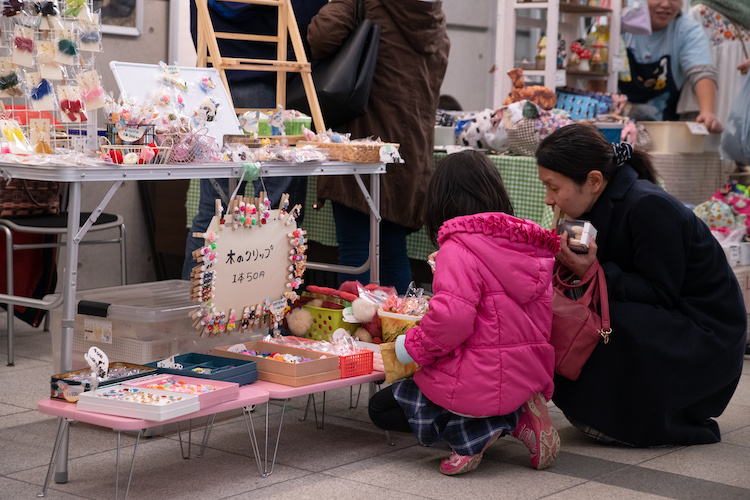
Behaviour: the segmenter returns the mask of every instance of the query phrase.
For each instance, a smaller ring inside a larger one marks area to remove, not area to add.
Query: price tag
[[[397,148],[390,144],[386,144],[380,148],[379,153],[381,163],[404,163],[404,162]]]
[[[157,367],[161,368],[165,368],[178,369],[178,370],[183,369],[183,365],[175,362],[174,355],[161,361],[157,362]]]
[[[686,122],[690,132],[695,135],[709,135],[709,132],[706,127],[705,124],[696,122]]]
[[[81,393],[84,392],[84,385],[68,385],[62,389],[62,394],[66,401],[71,402],[77,402]]]
[[[165,74],[171,76],[171,77],[175,77],[179,76],[180,72],[180,70],[179,65],[166,65],[165,64],[164,69]]]
[[[612,66],[611,71],[616,71],[618,72],[623,71],[626,69],[625,58],[622,56],[618,55],[614,55],[612,58]]]
[[[123,141],[129,143],[136,142],[142,138],[145,132],[143,128],[138,127],[138,128],[127,127],[119,130],[118,135]]]
[[[555,74],[554,81],[556,87],[566,86],[567,82],[566,75],[566,71],[563,69],[558,69],[560,70],[556,70]]]
[[[95,346],[92,346],[84,356],[91,369],[96,373],[99,378],[104,378],[108,372],[109,362],[107,355],[102,350]]]
[[[107,343],[108,344],[112,344],[112,339],[113,335],[112,330],[112,322],[104,319],[86,316],[84,316],[84,339],[90,341]]]

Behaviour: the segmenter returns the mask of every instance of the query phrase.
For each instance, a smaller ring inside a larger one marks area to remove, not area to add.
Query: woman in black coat
[[[681,445],[720,442],[719,426],[713,419],[722,413],[733,394],[741,373],[746,342],[746,313],[741,291],[723,251],[707,226],[680,202],[660,188],[649,157],[625,144],[611,145],[595,127],[577,124],[561,128],[543,140],[537,152],[540,178],[547,188],[546,204],[559,206],[567,217],[590,220],[599,233],[586,254],[574,254],[563,235],[558,261],[581,277],[597,258],[604,270],[608,288],[612,332],[609,344],[599,343],[575,382],[556,375],[553,400],[575,426],[603,442],[636,446]]]

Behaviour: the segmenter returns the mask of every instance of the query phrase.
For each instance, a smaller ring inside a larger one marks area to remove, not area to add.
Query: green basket
[[[329,335],[340,328],[347,330],[350,334],[355,332],[359,325],[343,321],[343,309],[333,309],[306,305],[302,306],[312,314],[312,324],[307,332],[307,337],[312,339],[329,341]]]

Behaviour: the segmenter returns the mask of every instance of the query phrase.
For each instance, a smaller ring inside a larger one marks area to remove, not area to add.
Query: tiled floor
[[[217,421],[203,457],[183,461],[175,432],[140,440],[129,499],[349,499],[353,498],[384,499],[426,498],[435,499],[657,499],[750,499],[750,359],[745,359],[745,373],[733,400],[720,420],[724,441],[713,445],[651,449],[623,449],[596,445],[570,426],[559,411],[552,407],[551,413],[562,438],[562,450],[556,461],[543,472],[529,468],[526,448],[513,438],[503,438],[489,449],[479,469],[465,476],[447,477],[438,472],[438,463],[447,453],[447,447],[431,448],[420,447],[412,435],[392,433],[395,446],[387,445],[384,433],[374,427],[367,418],[365,393],[357,409],[349,409],[349,390],[328,392],[324,430],[317,429],[313,418],[301,422],[306,398],[293,399],[285,415],[277,462],[272,476],[260,478],[241,413]],[[15,367],[6,366],[5,314],[0,314],[0,437],[0,499],[35,498],[42,488],[58,422],[36,411],[37,401],[48,396],[49,378],[52,372],[50,335],[17,322]],[[47,496],[51,499],[114,498],[116,433],[77,422],[71,426],[67,484],[52,484]],[[127,479],[127,466],[136,440],[128,436],[123,440],[121,489]],[[281,406],[270,405],[270,428],[277,429]],[[256,431],[263,428],[264,407],[253,412]],[[201,441],[202,428],[192,434],[194,443]]]

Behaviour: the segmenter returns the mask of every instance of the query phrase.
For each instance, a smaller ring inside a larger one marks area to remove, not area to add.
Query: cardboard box
[[[311,358],[311,361],[295,364],[277,360],[232,352],[228,349],[236,344],[214,348],[213,355],[242,360],[252,359],[257,363],[258,377],[261,380],[297,387],[330,380],[341,378],[341,373],[339,367],[339,357],[308,350],[255,341],[243,343],[245,350],[276,352]]]
[[[705,144],[706,135],[701,135],[692,133],[687,122],[673,121],[641,121],[652,139],[652,147],[651,152],[694,153],[701,153],[705,151]]]

